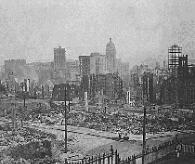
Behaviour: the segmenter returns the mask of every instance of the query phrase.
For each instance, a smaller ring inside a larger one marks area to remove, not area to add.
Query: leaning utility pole
[[[67,153],[67,116],[66,103],[66,94],[67,96],[66,92],[67,92],[66,82],[65,85],[64,92],[65,90],[64,100],[65,104],[64,102],[64,112],[65,126],[65,153]]]

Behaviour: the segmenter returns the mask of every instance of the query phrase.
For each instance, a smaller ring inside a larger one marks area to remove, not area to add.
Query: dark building
[[[89,97],[90,89],[90,75],[84,75],[81,77],[80,90],[80,98],[83,99],[84,97],[84,93],[87,92],[88,93],[88,97]]]
[[[135,100],[137,102],[142,100],[142,90],[141,85],[139,81],[139,75],[136,73],[132,73],[130,79],[130,92],[131,90],[130,98],[131,100]]]
[[[171,76],[176,77],[178,76],[178,72],[179,60],[179,58],[181,62],[182,52],[182,47],[180,47],[177,45],[172,45],[168,50],[168,66],[169,72]]]
[[[145,101],[152,103],[155,102],[155,97],[153,89],[153,74],[151,73],[144,73],[143,78],[143,94]]]
[[[88,75],[90,75],[90,56],[79,56],[79,61],[80,75],[82,77]]]
[[[58,48],[54,48],[54,69],[57,70],[64,70],[65,68],[66,63],[65,52],[65,48],[62,48],[60,45]]]
[[[81,85],[80,88],[82,97],[83,99],[84,93],[84,92],[88,92],[88,97],[92,100],[94,99],[97,94],[103,95],[109,100],[113,100],[120,99],[122,98],[123,88],[123,84],[121,78],[117,75],[119,74],[113,74],[109,73],[107,74],[94,75],[87,76],[83,76],[81,81]]]
[[[147,88],[147,84],[150,84],[147,82],[147,78],[150,74],[151,71],[153,71],[149,69],[148,65],[142,65],[142,64],[139,66],[134,66],[132,70],[131,71],[130,76],[130,80],[129,84],[130,88],[129,87],[130,91],[130,98],[131,100],[136,102],[136,104],[141,104],[143,103],[142,99],[143,101],[143,80],[145,80],[144,85],[146,85],[145,88]],[[147,96],[148,97],[149,97],[148,92],[144,91],[148,94],[144,96],[146,96],[146,100],[148,100]]]
[[[194,103],[195,103],[195,66],[191,65],[188,64],[188,56],[186,55],[182,55],[182,54],[180,50],[182,49],[175,45],[169,49],[169,61],[168,65],[169,67],[170,75],[168,79],[164,81],[161,87],[161,103],[166,104],[175,104],[180,107],[183,107],[188,106]]]
[[[65,52],[65,48],[62,48],[60,45],[58,48],[54,48],[54,73],[53,77],[54,75],[54,80],[56,84],[65,83],[66,79],[66,61]]]
[[[113,74],[110,73],[106,75],[105,80],[105,84],[104,93],[108,99],[114,99],[115,97],[115,91],[116,93],[115,86],[115,76],[114,78]]]
[[[65,94],[66,96],[66,101],[72,101],[72,99],[79,96],[79,90],[78,86],[71,84],[57,84],[59,85],[55,85],[52,92],[52,100],[55,101],[64,101],[65,99]],[[66,89],[66,94],[65,92]]]

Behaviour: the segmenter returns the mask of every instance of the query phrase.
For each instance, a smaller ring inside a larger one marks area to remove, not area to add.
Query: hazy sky
[[[167,48],[172,44],[177,43],[183,46],[184,51],[188,53],[193,53],[195,46],[194,40],[195,36],[195,0],[0,0],[0,54],[1,60],[0,65],[5,59],[14,58],[26,58],[28,62],[35,61],[49,61],[53,60],[53,48],[60,45],[66,48],[68,53],[67,58],[76,58],[80,55],[88,55],[92,52],[100,52],[105,54],[105,46],[111,36],[116,47],[118,57],[120,57],[125,61],[132,63],[143,60],[150,57],[163,58],[167,56]]]

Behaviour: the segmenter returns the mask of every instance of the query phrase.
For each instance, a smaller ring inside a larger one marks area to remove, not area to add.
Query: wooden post
[[[120,164],[120,160],[119,153],[117,154],[118,164]]]
[[[118,164],[118,161],[117,156],[118,158],[117,153],[117,149],[115,152],[115,164]]]
[[[98,163],[101,164],[101,157],[99,153],[99,156]]]
[[[94,160],[95,162],[95,164],[98,164],[98,159],[96,155]]]
[[[129,157],[128,158],[128,164],[130,164],[131,161]]]
[[[65,164],[68,164],[67,158],[65,158]]]
[[[135,153],[133,157],[135,159],[133,160],[134,164],[136,164],[136,158]]]
[[[91,161],[89,156],[88,160],[88,164],[90,164]]]
[[[103,153],[103,164],[105,164],[105,153]]]
[[[113,160],[114,152],[113,150],[111,153],[111,164],[113,164]]]

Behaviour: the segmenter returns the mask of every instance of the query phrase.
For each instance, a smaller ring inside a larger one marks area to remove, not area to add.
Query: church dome
[[[111,40],[107,43],[106,47],[106,51],[113,51],[114,50],[115,52],[115,46],[113,42],[112,43],[112,38],[109,39]]]

